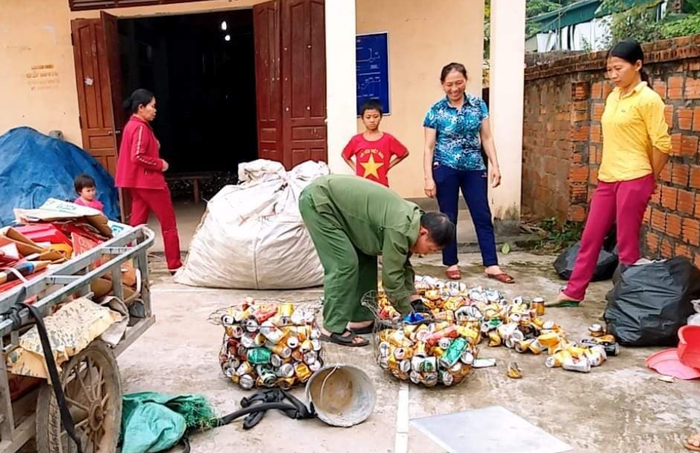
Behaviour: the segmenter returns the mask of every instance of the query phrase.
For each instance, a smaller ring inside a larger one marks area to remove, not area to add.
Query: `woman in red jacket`
[[[175,214],[170,193],[163,174],[168,168],[168,163],[159,157],[160,144],[156,138],[150,124],[156,117],[156,100],[152,93],[144,89],[138,89],[124,102],[124,108],[130,111],[132,115],[123,131],[116,175],[116,187],[129,190],[132,199],[130,224],[134,226],[147,223],[149,214],[153,210],[161,226],[168,269],[173,275],[182,265],[180,258],[180,247]]]

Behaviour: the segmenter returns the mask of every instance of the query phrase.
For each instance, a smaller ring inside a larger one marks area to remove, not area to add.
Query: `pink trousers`
[[[626,265],[634,264],[640,257],[640,230],[647,205],[654,191],[655,185],[655,177],[651,174],[644,177],[629,181],[610,183],[600,181],[593,196],[588,217],[581,240],[581,246],[572,275],[564,291],[565,296],[574,300],[583,300],[587,288],[594,273],[600,251],[606,236],[613,224],[617,223],[617,243],[620,262]]]

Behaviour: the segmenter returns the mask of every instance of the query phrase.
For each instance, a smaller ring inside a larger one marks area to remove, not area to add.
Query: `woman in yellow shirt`
[[[590,209],[581,242],[581,246],[572,275],[567,286],[549,306],[576,306],[583,301],[587,287],[592,277],[604,239],[613,224],[617,223],[617,238],[620,261],[624,266],[633,264],[640,259],[639,243],[641,226],[647,205],[655,189],[657,178],[667,161],[672,146],[664,113],[665,105],[660,96],[648,86],[648,76],[643,68],[644,55],[641,46],[634,40],[626,40],[617,44],[609,51],[607,59],[607,75],[616,86],[607,99],[602,119],[603,143],[602,160],[598,176],[599,182],[591,202]]]

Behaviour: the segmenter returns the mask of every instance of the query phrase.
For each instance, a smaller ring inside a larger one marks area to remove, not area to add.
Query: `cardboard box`
[[[79,219],[83,218],[104,236],[108,238],[113,238],[112,232],[107,217],[100,211],[73,203],[50,198],[39,209],[14,209],[15,215],[18,222],[25,223],[39,222],[50,223],[55,221],[59,222],[74,219]]]

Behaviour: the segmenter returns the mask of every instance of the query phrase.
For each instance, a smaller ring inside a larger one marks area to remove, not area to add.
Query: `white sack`
[[[323,268],[298,210],[298,200],[302,189],[317,177],[330,174],[326,163],[306,161],[287,173],[281,163],[265,160],[258,160],[239,165],[239,185],[224,187],[208,204],[207,209],[191,243],[188,257],[184,266],[175,277],[176,282],[193,286],[246,289],[295,289],[321,285],[323,280]]]

